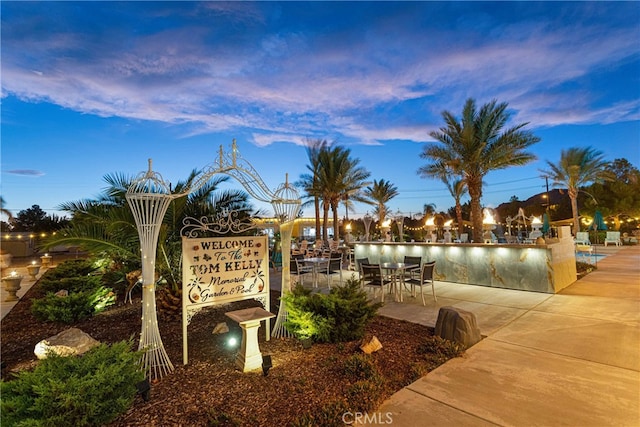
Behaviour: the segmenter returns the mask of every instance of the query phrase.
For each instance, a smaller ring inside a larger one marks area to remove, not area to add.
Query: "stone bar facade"
[[[436,261],[434,279],[440,281],[548,293],[556,293],[577,280],[575,252],[573,241],[569,236],[541,245],[506,244],[475,244],[409,243],[369,242],[355,244],[354,259],[368,258],[370,263],[393,262],[402,262],[405,256],[422,256],[422,262]]]

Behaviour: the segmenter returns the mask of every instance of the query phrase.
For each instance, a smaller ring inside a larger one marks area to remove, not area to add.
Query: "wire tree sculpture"
[[[142,264],[142,303],[143,307],[142,324],[139,346],[139,350],[143,351],[141,364],[149,379],[161,378],[165,374],[172,372],[174,368],[164,348],[158,326],[155,291],[156,286],[155,275],[155,265],[158,237],[165,214],[172,200],[184,194],[172,195],[169,187],[163,180],[161,175],[152,171],[152,161],[149,159],[149,167],[147,172],[141,174],[128,189],[125,196],[134,216],[140,240]]]
[[[200,188],[214,175],[220,173],[231,176],[240,182],[251,196],[260,201],[271,203],[280,222],[282,241],[290,242],[294,221],[300,210],[301,202],[298,191],[288,183],[288,178],[274,193],[268,188],[252,165],[240,157],[234,138],[230,155],[226,155],[220,146],[219,158],[211,167],[205,168],[202,174],[191,186],[180,193],[173,194],[161,175],[152,171],[152,161],[149,160],[148,170],[142,173],[134,181],[127,191],[126,198],[133,213],[138,231],[141,247],[143,291],[142,301],[143,307],[142,324],[139,349],[143,351],[142,365],[148,379],[155,379],[172,372],[174,368],[164,348],[158,327],[155,292],[155,264],[158,239],[161,225],[170,202]],[[290,253],[290,244],[282,247],[283,263],[281,293],[285,293],[291,290],[289,273]],[[289,335],[284,326],[287,312],[282,301],[272,336],[277,337]]]

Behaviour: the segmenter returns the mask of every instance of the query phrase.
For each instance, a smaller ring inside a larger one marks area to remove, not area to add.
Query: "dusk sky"
[[[215,162],[220,144],[227,148],[235,137],[241,155],[252,164],[272,190],[288,176],[291,182],[307,171],[306,139],[326,139],[347,147],[376,180],[385,179],[397,186],[400,194],[389,203],[391,210],[415,215],[428,202],[445,211],[455,203],[442,183],[422,178],[416,172],[425,162],[419,156],[432,131],[443,125],[443,109],[459,116],[466,98],[474,98],[479,105],[494,99],[509,104],[513,124],[524,122],[542,140],[531,148],[539,159],[531,164],[490,173],[485,179],[483,205],[494,207],[515,195],[522,200],[545,190],[540,171],[548,161],[558,162],[562,148],[592,146],[602,151],[607,159],[625,158],[638,168],[640,164],[640,3],[634,2],[24,2],[1,1],[1,189],[6,208],[15,214],[36,204],[53,214],[61,203],[96,197],[106,185],[103,176],[116,173],[133,176],[147,169],[147,158],[153,158],[153,168],[169,182],[184,180],[193,169],[201,169]],[[362,215],[372,207],[358,204],[355,216]],[[234,181],[222,188],[242,188]],[[313,215],[313,208],[304,209],[305,216]]]

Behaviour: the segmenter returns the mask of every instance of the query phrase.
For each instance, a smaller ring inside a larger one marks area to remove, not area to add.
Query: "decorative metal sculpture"
[[[272,203],[276,216],[280,219],[281,235],[284,242],[289,242],[291,238],[293,223],[299,212],[301,204],[299,193],[288,182],[288,178],[274,193],[270,191],[254,168],[240,156],[234,138],[231,154],[226,156],[220,146],[219,159],[213,166],[206,168],[191,187],[180,193],[172,194],[169,187],[158,173],[153,172],[151,159],[147,171],[142,173],[132,184],[127,192],[126,197],[135,218],[141,245],[142,258],[143,302],[142,328],[139,347],[144,353],[142,363],[149,379],[160,378],[165,374],[172,372],[174,368],[164,348],[158,327],[155,294],[155,263],[158,238],[161,224],[170,202],[200,188],[214,175],[220,173],[232,176],[241,183],[250,195],[260,201]],[[283,245],[282,294],[290,291],[289,264],[290,260],[290,244]],[[284,324],[287,314],[286,308],[282,301],[272,336],[277,337],[287,335]],[[201,219],[195,228],[206,227],[206,219]]]
[[[165,374],[172,372],[174,368],[164,348],[158,326],[156,307],[155,286],[155,264],[158,238],[161,224],[171,201],[181,195],[172,195],[170,190],[160,175],[152,171],[152,161],[149,159],[149,167],[147,172],[142,174],[135,180],[127,191],[126,198],[133,213],[137,227],[140,240],[142,263],[142,303],[143,307],[141,335],[138,349],[144,351],[142,358],[142,366],[149,379],[161,378]]]

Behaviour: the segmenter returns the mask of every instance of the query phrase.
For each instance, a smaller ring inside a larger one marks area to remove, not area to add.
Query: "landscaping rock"
[[[361,350],[366,354],[370,354],[381,349],[382,345],[376,336],[373,336],[368,342],[364,342],[360,347]]]
[[[35,346],[34,353],[38,359],[43,359],[47,358],[50,352],[62,356],[78,355],[86,352],[101,343],[77,328],[70,328],[56,335],[41,341]]]
[[[446,340],[457,342],[467,348],[475,344],[481,340],[481,336],[480,331],[477,325],[475,314],[471,312],[455,307],[448,306],[440,308],[435,328],[435,334]]]
[[[217,323],[212,332],[212,334],[221,334],[229,332],[229,330],[228,326],[226,322],[219,322],[221,323]]]

